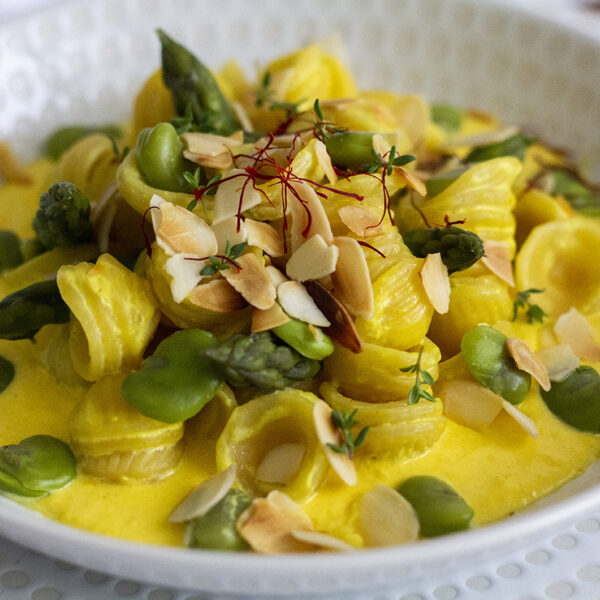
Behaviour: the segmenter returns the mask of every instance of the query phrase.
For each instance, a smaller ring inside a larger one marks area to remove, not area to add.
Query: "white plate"
[[[0,139],[9,138],[23,158],[34,157],[41,139],[58,125],[73,122],[99,122],[127,119],[135,90],[158,63],[158,45],[153,30],[160,25],[198,53],[209,65],[217,67],[228,57],[239,58],[245,69],[314,39],[337,33],[346,44],[349,62],[362,88],[377,86],[489,110],[576,152],[598,173],[600,162],[600,44],[595,40],[499,5],[473,0],[371,0],[298,0],[293,2],[270,0],[171,0],[106,0],[73,2],[0,27]],[[426,574],[442,573],[546,535],[600,505],[598,468],[592,470],[531,511],[491,526],[410,546],[344,555],[267,557],[216,553],[133,544],[72,529],[50,521],[0,497],[0,534],[61,559],[122,576],[162,584],[256,598],[304,595],[313,598],[362,589],[372,589],[420,579]]]

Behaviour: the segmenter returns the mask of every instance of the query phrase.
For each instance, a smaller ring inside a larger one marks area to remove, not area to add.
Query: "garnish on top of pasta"
[[[216,74],[161,30],[162,66],[146,82],[135,99],[132,122],[120,126],[67,126],[48,137],[45,157],[23,168],[3,143],[0,219],[8,229],[0,231],[0,407],[0,490],[11,498],[64,523],[129,539],[220,550],[261,552],[334,551],[399,544],[461,530],[506,517],[578,475],[598,457],[600,442],[599,374],[600,267],[590,258],[600,251],[599,192],[563,152],[486,114],[387,91],[360,91],[343,63],[314,44],[272,62],[250,83],[234,62]]]

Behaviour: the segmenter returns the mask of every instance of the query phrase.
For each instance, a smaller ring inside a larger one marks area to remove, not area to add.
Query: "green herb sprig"
[[[241,265],[236,260],[242,253],[247,246],[247,242],[242,242],[233,246],[231,246],[229,241],[227,241],[225,250],[223,255],[215,255],[207,257],[211,264],[207,265],[200,271],[200,275],[205,276],[210,276],[214,275],[219,271],[225,270],[230,268],[233,266],[237,267],[238,271],[242,269]]]
[[[340,433],[342,440],[340,445],[329,443],[326,445],[333,451],[340,454],[345,454],[352,460],[355,450],[364,443],[367,434],[370,428],[368,426],[363,428],[355,438],[352,428],[361,423],[355,419],[357,408],[350,413],[348,412],[333,411],[331,417],[333,423]]]
[[[323,142],[325,142],[328,136],[334,133],[338,133],[346,130],[346,129],[325,121],[323,113],[318,98],[314,102],[313,108],[316,118],[313,128],[313,132],[316,137]]]
[[[373,158],[373,162],[361,166],[358,170],[365,173],[372,174],[376,173],[379,169],[384,168],[387,175],[391,175],[395,166],[403,166],[416,160],[415,156],[409,154],[401,155],[396,155],[397,150],[395,145],[393,145],[390,150],[387,160],[385,159],[373,149],[372,152]]]
[[[543,324],[543,319],[549,315],[537,304],[533,304],[530,300],[530,295],[543,293],[545,289],[530,288],[526,290],[517,292],[517,296],[513,304],[513,310],[512,321],[516,320],[518,315],[519,309],[527,309],[526,312],[527,320],[530,324],[537,321]]]
[[[408,400],[408,405],[416,404],[422,398],[431,402],[435,402],[437,400],[433,396],[421,387],[423,385],[428,385],[430,386],[434,384],[434,379],[432,375],[421,367],[421,361],[423,350],[423,346],[421,346],[416,363],[414,364],[400,369],[400,371],[408,373],[415,373],[415,384],[411,389],[409,393]]]

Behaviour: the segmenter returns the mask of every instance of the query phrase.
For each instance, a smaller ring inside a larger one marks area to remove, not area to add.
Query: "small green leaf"
[[[321,108],[320,109],[319,99],[317,98],[314,103],[313,108],[316,115],[319,120],[319,121],[323,121],[324,117]]]
[[[200,271],[200,275],[205,276],[210,276],[215,275],[218,271],[218,269],[213,265],[207,265]]]
[[[13,379],[15,374],[14,364],[0,355],[0,393],[2,392],[9,386]]]
[[[480,162],[504,156],[513,156],[523,160],[528,147],[533,143],[534,139],[519,133],[503,141],[475,148],[465,157],[464,162],[468,163],[473,162]]]

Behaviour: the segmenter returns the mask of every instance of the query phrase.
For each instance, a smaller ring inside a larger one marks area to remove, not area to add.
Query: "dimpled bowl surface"
[[[68,2],[0,27],[0,139],[9,139],[23,160],[36,156],[42,138],[62,123],[126,120],[135,92],[160,61],[154,29],[159,25],[193,49],[212,67],[218,67],[227,59],[235,57],[249,73],[260,63],[313,40],[333,36],[344,45],[348,61],[362,88],[379,87],[422,94],[429,100],[446,100],[462,106],[484,108],[575,152],[596,175],[600,172],[600,43],[591,38],[496,3],[473,0],[299,0],[292,2],[277,0],[108,0]],[[86,533],[50,521],[0,497],[0,535],[84,567],[155,583],[203,590],[210,598],[349,597],[349,593],[368,590],[370,597],[401,582],[415,581],[481,560],[545,535],[600,505],[599,469],[595,467],[528,511],[494,525],[409,546],[339,555],[264,556],[224,554],[135,544]]]

